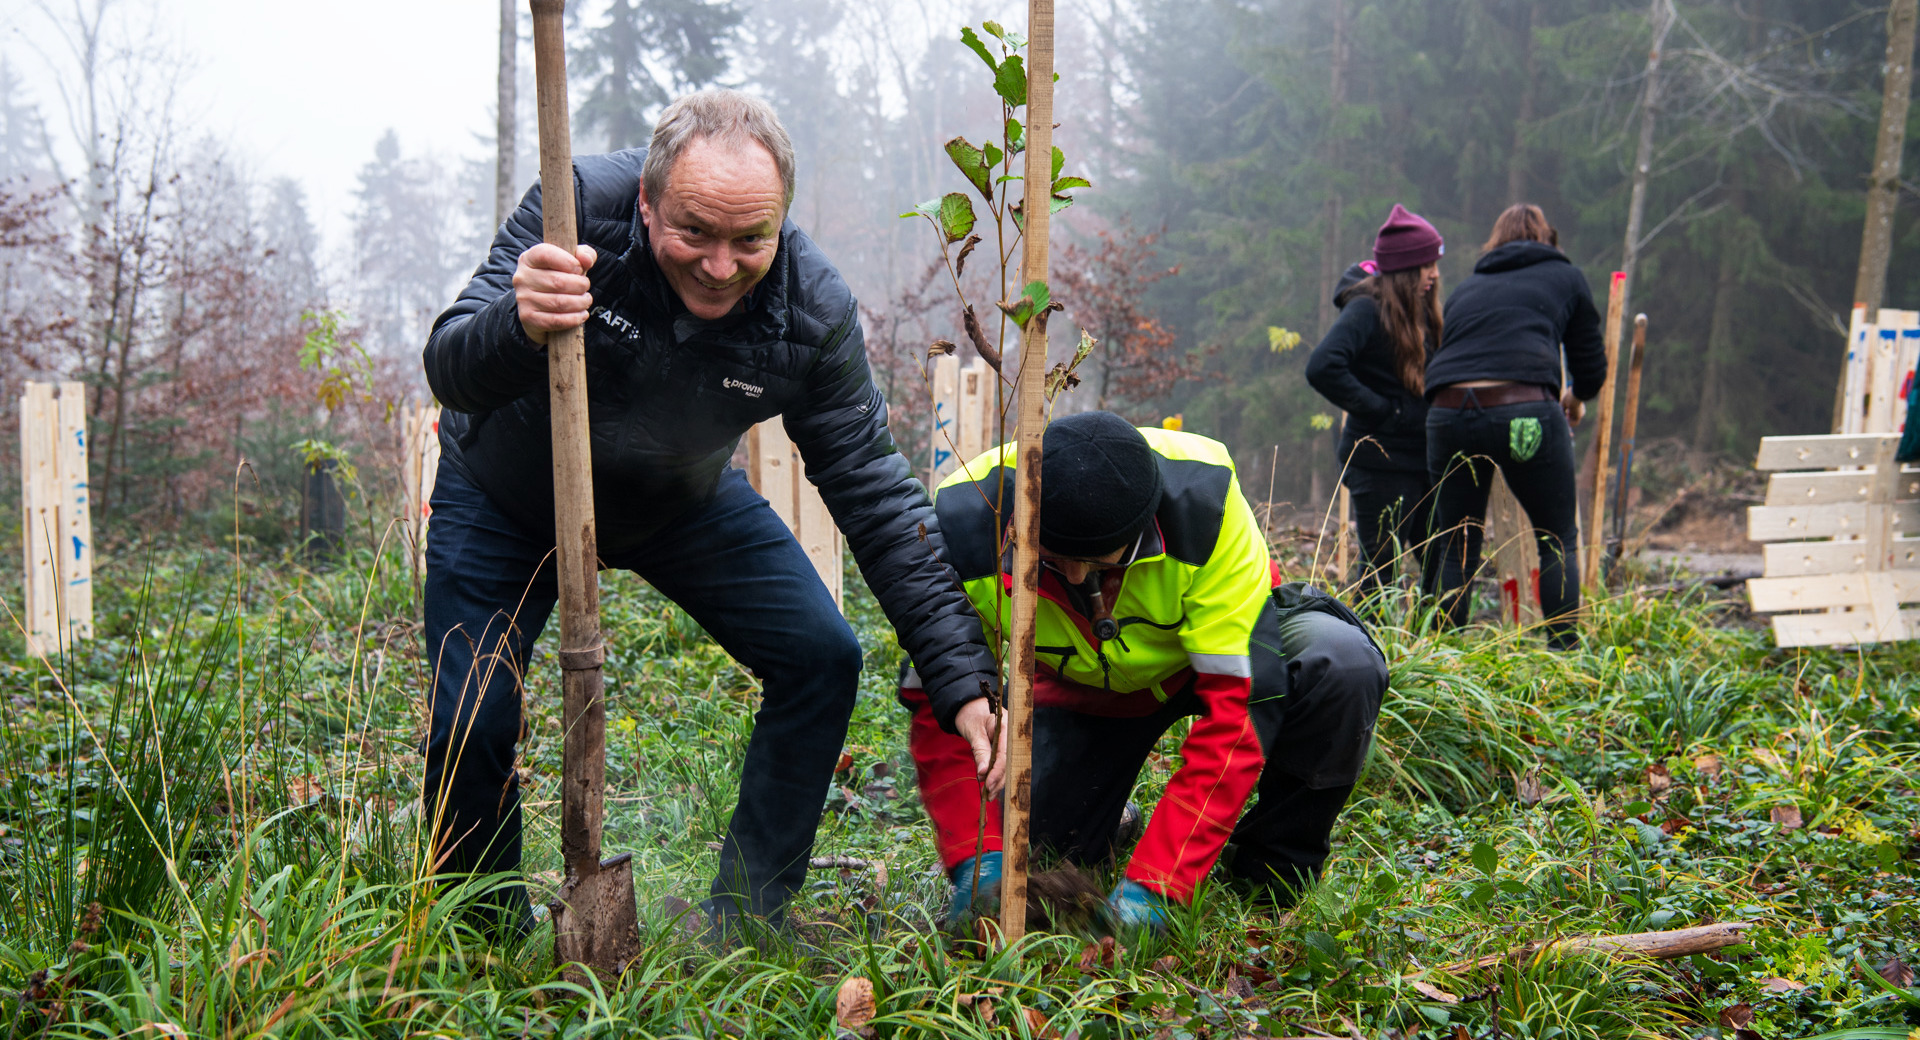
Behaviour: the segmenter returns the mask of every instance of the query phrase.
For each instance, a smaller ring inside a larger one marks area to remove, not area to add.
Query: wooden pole
[[[1045,418],[1044,380],[1047,361],[1046,314],[1039,314],[1027,324],[1021,348],[1018,373],[1016,489],[1013,524],[1014,549],[1011,614],[1011,666],[1007,690],[1008,753],[1003,821],[1003,862],[1000,926],[1009,945],[1024,935],[1030,848],[1029,817],[1032,775],[1032,686],[1035,664],[1034,636],[1038,601],[1041,465]],[[1052,0],[1029,0],[1028,94],[1023,204],[1024,228],[1021,286],[1047,280],[1052,164],[1054,7]]]
[[[630,863],[625,858],[604,864],[600,861],[605,788],[605,708],[602,666],[604,656],[598,615],[596,538],[583,328],[576,327],[548,334],[549,374],[561,639],[559,654],[563,683],[563,767],[561,841],[566,877],[553,905],[557,961],[583,963],[605,978],[615,976],[639,947]],[[563,32],[564,0],[532,0],[544,240],[571,255],[578,245]]]
[[[1597,402],[1594,481],[1586,542],[1583,551],[1581,582],[1583,587],[1597,587],[1600,580],[1600,562],[1604,542],[1607,477],[1616,387],[1614,378],[1617,366],[1626,276],[1624,271],[1615,271],[1612,276],[1604,337],[1606,361],[1605,383]]]
[[[1613,559],[1616,563],[1624,554],[1627,531],[1627,511],[1637,423],[1637,415],[1645,350],[1647,319],[1646,314],[1637,314],[1634,320],[1634,329],[1622,424],[1618,476],[1616,480],[1615,529],[1612,550]]]

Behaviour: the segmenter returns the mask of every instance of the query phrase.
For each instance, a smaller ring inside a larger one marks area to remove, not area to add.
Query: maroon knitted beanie
[[[1428,221],[1408,211],[1401,204],[1395,204],[1388,219],[1379,230],[1374,248],[1374,259],[1382,273],[1417,268],[1438,260],[1445,250],[1442,236]]]

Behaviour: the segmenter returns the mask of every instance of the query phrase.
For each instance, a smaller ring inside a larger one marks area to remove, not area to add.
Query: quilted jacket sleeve
[[[985,643],[980,623],[954,572],[942,561],[944,550],[931,500],[893,441],[887,425],[886,402],[872,379],[855,302],[825,263],[807,266],[816,284],[806,287],[814,312],[830,329],[825,349],[809,374],[805,403],[785,413],[785,426],[805,461],[808,479],[816,485],[919,675],[938,720],[947,728],[960,706],[996,682],[996,662]]]
[[[490,412],[546,385],[548,365],[543,347],[528,339],[519,321],[511,281],[522,251],[543,240],[540,189],[537,183],[498,231],[487,256],[454,303],[436,319],[422,360],[429,385],[440,404],[459,413]]]

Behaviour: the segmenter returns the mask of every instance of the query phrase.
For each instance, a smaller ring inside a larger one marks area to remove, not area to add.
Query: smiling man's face
[[[671,169],[662,199],[650,199],[642,185],[639,205],[649,234],[652,253],[673,290],[694,316],[710,320],[726,316],[772,267],[785,208],[782,182],[773,156],[758,143],[734,143],[700,139],[692,142]]]

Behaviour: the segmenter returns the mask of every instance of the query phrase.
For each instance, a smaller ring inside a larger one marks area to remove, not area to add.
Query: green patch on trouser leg
[[[1509,421],[1509,448],[1511,459],[1522,462],[1530,460],[1538,450],[1543,438],[1542,426],[1539,419],[1534,417],[1518,417]]]

